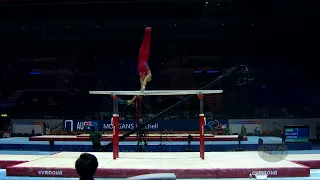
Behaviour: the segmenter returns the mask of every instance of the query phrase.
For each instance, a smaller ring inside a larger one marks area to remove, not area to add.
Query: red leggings
[[[145,31],[144,37],[140,48],[138,62],[138,69],[140,73],[145,73],[149,70],[148,63],[150,55],[150,51],[151,35],[151,28],[146,28]]]

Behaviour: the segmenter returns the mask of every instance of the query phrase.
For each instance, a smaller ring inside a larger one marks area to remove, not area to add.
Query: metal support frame
[[[113,101],[113,116],[112,120],[113,128],[113,159],[115,160],[120,157],[119,156],[119,117],[118,104],[118,100],[119,100],[117,96],[112,95]],[[205,151],[204,140],[204,127],[205,123],[204,108],[204,103],[203,98],[205,97],[201,94],[198,94],[198,98],[200,102],[200,111],[199,115],[200,123],[200,158],[204,160]],[[139,119],[141,115],[141,97],[138,96],[136,99],[136,126],[139,126]]]
[[[118,102],[119,100],[117,96],[112,95],[113,101],[113,115],[112,119],[113,129],[113,159],[115,160],[120,157],[119,156],[119,119]],[[198,94],[198,98],[200,102],[200,111],[199,115],[200,125],[200,158],[204,160],[205,151],[204,140],[204,127],[205,123],[204,108],[204,103],[203,98],[205,97],[201,94]],[[138,96],[136,99],[136,126],[139,126],[139,121],[141,114],[141,97]]]
[[[203,159],[204,159],[205,150],[204,141],[204,128],[205,122],[204,109],[204,105],[203,98],[204,98],[202,94],[198,94],[198,98],[200,102],[200,111],[199,115],[200,123],[200,158]]]
[[[138,127],[140,123],[139,124],[139,120],[141,117],[141,105],[142,97],[138,96],[136,98],[136,127]]]

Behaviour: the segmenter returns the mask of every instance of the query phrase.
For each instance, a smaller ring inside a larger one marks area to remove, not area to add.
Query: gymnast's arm
[[[124,104],[131,105],[133,101],[134,102],[136,98],[136,96],[135,96],[131,99],[133,100],[123,100],[119,98],[118,99],[118,103],[120,104]]]
[[[123,100],[119,98],[118,99],[118,103],[121,104],[128,104],[129,100]]]
[[[134,102],[137,96],[135,96],[131,99],[133,100],[128,100],[127,104],[130,105]]]

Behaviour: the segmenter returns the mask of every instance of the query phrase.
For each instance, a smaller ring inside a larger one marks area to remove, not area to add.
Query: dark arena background
[[[99,165],[94,177],[99,179],[122,178],[155,173],[172,173],[153,175],[161,179],[191,178],[228,179],[247,178],[288,180],[296,177],[301,180],[319,179],[320,157],[320,123],[319,48],[319,1],[260,0],[173,0],[169,1],[153,0],[119,0],[115,1],[101,0],[90,1],[86,0],[0,0],[0,180],[20,180],[24,179],[37,180],[54,177],[58,180],[79,179],[74,163],[81,154],[87,152],[97,157]],[[138,68],[139,50],[147,28],[152,27],[149,65],[153,78],[142,93]],[[102,134],[97,147],[92,135]],[[135,101],[129,102],[135,95],[139,95]]]

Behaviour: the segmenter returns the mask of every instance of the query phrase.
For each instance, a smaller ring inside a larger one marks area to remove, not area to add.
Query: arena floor
[[[106,177],[114,177],[122,178],[136,175],[141,173],[166,172],[175,172],[178,178],[237,178],[247,178],[251,171],[278,171],[276,176],[281,177],[304,176],[309,176],[310,171],[309,167],[312,169],[320,167],[320,151],[316,151],[290,151],[285,160],[278,162],[268,162],[260,158],[257,152],[206,152],[206,160],[200,160],[198,152],[186,153],[120,153],[120,158],[116,160],[112,160],[112,153],[93,153],[98,157],[99,163],[99,169],[96,175],[101,178]],[[82,152],[13,152],[15,151],[8,152],[2,151],[0,155],[0,167],[6,169],[7,178],[19,176],[31,176],[46,177],[42,174],[46,171],[62,171],[64,177],[76,177],[77,175],[73,164]],[[313,176],[319,179],[320,175],[316,175],[319,171],[315,171],[308,179],[314,179]],[[306,179],[302,177],[298,179]]]
[[[120,158],[115,161],[112,158],[112,153],[108,152],[100,153],[94,153],[100,161],[97,173],[97,177],[122,178],[147,173],[156,172],[175,172],[178,178],[232,178],[247,178],[252,171],[278,172],[273,176],[282,177],[302,176],[297,179],[320,179],[320,171],[311,169],[320,169],[320,150],[305,150],[303,151],[288,151],[288,155],[282,162],[268,162],[262,159],[257,151],[233,152],[206,152],[205,160],[199,159],[199,152],[162,152],[140,153],[124,152],[120,153]],[[24,179],[30,179],[25,176],[40,176],[43,180],[47,173],[62,173],[63,175],[55,176],[56,180],[61,180],[64,178],[77,176],[74,166],[74,162],[78,158],[82,151],[78,152],[71,152],[61,151],[57,152],[37,151],[20,151],[14,150],[10,151],[0,151],[0,169],[6,169],[6,179],[19,179],[22,175]],[[28,138],[7,138],[5,139],[0,139],[0,146],[10,146],[10,144],[22,146],[37,146],[42,144],[47,146],[49,142],[41,141],[29,141]],[[55,143],[64,146],[72,144],[77,144],[80,146],[90,146],[91,142],[63,141],[58,141]],[[281,139],[273,137],[263,137],[265,143],[281,143]],[[227,142],[221,141],[207,141],[206,144],[220,144],[224,146],[228,144],[236,144],[237,142],[231,141]],[[241,142],[244,144],[257,143],[258,137],[250,137],[247,141]],[[122,142],[119,144],[131,144],[135,142]],[[171,142],[175,144],[184,144],[187,142]],[[156,145],[160,142],[149,142]],[[35,177],[34,180],[41,180]],[[197,144],[200,142],[192,142]]]
[[[6,170],[4,169],[0,169],[0,179],[3,180],[79,180],[79,178],[48,178],[40,177],[42,178],[36,177],[10,177],[6,176]],[[319,180],[320,178],[320,170],[315,169],[311,169],[313,170],[310,170],[310,177],[306,177],[290,178],[269,178],[267,179],[274,180]],[[207,179],[203,179],[194,178],[190,179],[180,179],[183,180],[248,180],[248,178],[221,178],[217,179],[215,178]],[[119,178],[95,178],[95,180],[122,180]]]

